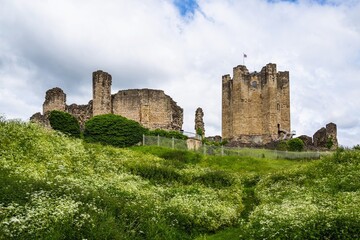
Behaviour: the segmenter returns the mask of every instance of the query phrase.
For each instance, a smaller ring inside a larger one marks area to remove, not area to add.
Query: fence
[[[204,144],[200,144],[194,147],[194,144],[189,141],[191,140],[183,140],[172,138],[168,138],[157,136],[147,136],[143,135],[143,145],[152,146],[158,146],[182,150],[191,150],[207,155],[230,156],[245,156],[258,158],[277,159],[319,159],[322,153],[318,152],[292,152],[272,150],[267,149],[247,148],[232,148],[221,146],[208,145]],[[198,140],[192,140],[193,141],[200,141]]]

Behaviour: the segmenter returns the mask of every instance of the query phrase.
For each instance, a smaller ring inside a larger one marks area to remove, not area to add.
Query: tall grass
[[[213,177],[217,181],[211,182],[211,170],[195,166],[197,159],[190,160],[181,153],[177,159],[177,153],[167,153],[164,159],[143,152],[85,143],[78,139],[73,139],[51,130],[43,129],[36,125],[19,122],[8,122],[1,119],[0,127],[0,239],[190,239],[201,233],[211,232],[236,224],[243,209],[241,201],[242,191],[240,181],[236,181],[236,176],[232,176],[233,181],[222,188],[218,186],[223,176],[217,177],[216,172]],[[174,165],[169,161],[178,161]]]
[[[141,147],[125,149],[86,143],[79,139],[73,139],[51,130],[44,129],[36,125],[14,121],[10,122],[0,118],[0,239],[195,239],[289,239],[360,239],[360,151],[340,151],[316,161],[301,161],[233,156],[206,156],[192,152],[152,147]]]
[[[204,236],[198,239],[315,239],[360,239],[360,151],[339,151],[332,156],[328,156],[317,162],[295,169],[281,171],[262,177],[254,187],[254,197],[258,203],[242,221],[238,228],[232,228],[212,236]],[[245,206],[249,205],[244,202]]]

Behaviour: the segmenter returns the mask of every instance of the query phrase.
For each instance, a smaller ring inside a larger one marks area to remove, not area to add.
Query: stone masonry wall
[[[63,91],[63,90],[57,87],[46,91],[45,100],[43,104],[43,112],[44,114],[48,112],[49,111],[56,110],[61,111],[65,111],[66,107],[66,95]]]
[[[327,127],[323,127],[316,132],[313,136],[313,142],[315,147],[318,148],[326,148],[328,147],[328,143],[330,140],[332,144],[331,145],[330,150],[334,150],[338,147],[337,132],[337,128],[336,124],[332,123],[329,123],[325,126]]]
[[[271,63],[263,67],[260,73],[250,73],[245,66],[239,65],[233,69],[233,76],[232,80],[229,74],[222,77],[222,138],[232,141],[239,141],[242,143],[248,143],[265,144],[274,140],[277,140],[281,131],[286,132],[290,132],[290,109],[289,72],[277,72],[276,65]]]
[[[111,96],[111,89],[112,79],[111,75],[107,73],[100,70],[93,72],[93,113],[92,111],[93,116],[104,114],[112,113]]]
[[[195,116],[195,131],[197,135],[200,131],[203,137],[204,135],[205,137],[205,127],[203,119],[204,114],[202,108],[200,108],[200,107],[196,109]]]
[[[31,121],[38,122],[46,126],[49,126],[47,113],[53,110],[57,110],[67,112],[71,114],[77,118],[82,128],[87,120],[96,115],[111,113],[117,114],[136,121],[148,128],[153,129],[181,130],[183,123],[183,109],[177,105],[175,101],[161,90],[143,89],[122,90],[111,96],[111,89],[112,79],[111,75],[105,72],[99,70],[93,73],[93,99],[87,105],[78,105],[76,104],[66,105],[66,94],[59,88],[54,88],[47,91],[43,108],[43,114],[39,113],[34,114],[30,119]]]
[[[161,90],[143,89],[132,89],[130,90],[122,90],[112,96],[113,113],[117,114],[136,121],[140,123],[144,126],[151,129],[181,130],[183,122],[183,112],[182,108],[178,107],[172,99]]]
[[[93,105],[91,100],[87,105],[82,105],[72,104],[68,106],[66,106],[66,111],[76,117],[79,122],[81,129],[84,129],[85,122],[91,118],[92,116],[92,107]]]

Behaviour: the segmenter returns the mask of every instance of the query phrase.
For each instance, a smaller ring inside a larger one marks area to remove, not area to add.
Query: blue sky
[[[197,1],[195,0],[174,0],[174,3],[177,8],[178,8],[181,15],[184,16],[191,14],[195,13],[194,12],[198,7]]]
[[[269,62],[276,63],[278,71],[290,71],[291,105],[291,127],[300,135],[304,134],[312,136],[317,130],[332,121],[337,124],[340,144],[351,146],[360,143],[360,0],[331,0],[323,1],[299,0],[294,4],[284,1],[248,0],[167,0],[107,1],[95,0],[91,1],[55,0],[0,0],[0,114],[8,118],[18,118],[26,120],[35,112],[41,112],[46,90],[55,87],[61,87],[67,95],[67,103],[86,104],[92,97],[91,73],[99,69],[109,72],[113,80],[112,93],[121,89],[138,88],[162,89],[184,109],[184,131],[194,132],[194,115],[197,107],[203,107],[206,133],[212,135],[221,135],[221,75],[232,74],[233,67],[243,63],[243,53],[248,54],[245,63],[249,71],[258,71]]]

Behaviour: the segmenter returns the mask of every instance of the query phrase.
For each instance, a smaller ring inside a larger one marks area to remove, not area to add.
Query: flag
[[[244,53],[243,56],[245,58],[247,58],[247,54]]]

